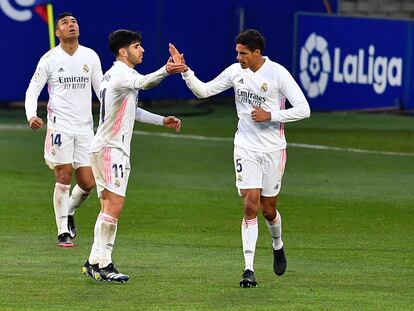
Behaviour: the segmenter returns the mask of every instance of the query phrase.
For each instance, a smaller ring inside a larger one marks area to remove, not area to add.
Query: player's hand
[[[31,129],[36,130],[42,128],[44,124],[41,118],[35,116],[29,119],[29,125]]]
[[[166,65],[166,69],[169,74],[173,74],[180,73],[184,72],[188,70],[188,67],[184,64],[186,63],[174,63],[172,57],[169,57],[169,58]]]
[[[169,43],[169,50],[170,54],[173,59],[174,63],[181,63],[185,64],[184,55],[179,53],[179,52],[175,46],[173,44]]]
[[[251,113],[251,118],[252,116],[253,121],[258,122],[262,122],[269,121],[271,118],[271,113],[266,111],[262,108],[260,106],[258,107],[254,107],[254,109]]]
[[[164,117],[163,122],[164,126],[170,128],[175,128],[176,132],[180,132],[181,124],[181,120],[177,118],[174,116],[167,116],[169,117]]]

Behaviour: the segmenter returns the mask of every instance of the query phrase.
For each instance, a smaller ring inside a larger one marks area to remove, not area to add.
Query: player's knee
[[[272,201],[262,201],[262,208],[261,206],[263,216],[267,219],[269,220],[271,217],[271,220],[270,221],[274,219],[276,216],[276,201],[270,200]]]
[[[95,187],[95,183],[94,179],[89,179],[84,181],[78,182],[79,187],[86,192],[91,192],[91,190]]]
[[[269,221],[273,221],[276,217],[276,209],[274,208],[263,208],[262,213],[265,219]]]
[[[85,191],[86,191],[90,192],[95,186],[95,182],[94,178],[91,178],[91,180],[90,178],[85,186]]]
[[[71,180],[71,174],[64,170],[60,170],[55,173],[55,176],[56,182],[63,184],[70,184]]]
[[[256,216],[260,207],[260,203],[259,201],[246,198],[244,201],[244,214],[247,215],[252,216]]]

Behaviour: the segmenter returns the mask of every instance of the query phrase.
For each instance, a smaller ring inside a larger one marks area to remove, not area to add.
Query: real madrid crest
[[[115,187],[118,187],[116,188],[120,187],[120,182],[121,181],[117,180],[115,182]]]
[[[87,64],[84,64],[83,66],[83,70],[86,74],[87,73],[89,72],[89,68]]]
[[[267,83],[265,81],[265,84],[264,82],[260,88],[262,92],[266,92],[268,89]]]
[[[55,148],[53,148],[51,149],[51,153],[54,157],[56,155],[56,151]]]

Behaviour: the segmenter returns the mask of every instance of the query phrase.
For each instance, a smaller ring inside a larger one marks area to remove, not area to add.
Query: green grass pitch
[[[80,274],[81,268],[88,256],[93,236],[93,228],[99,207],[95,192],[76,214],[78,233],[74,249],[59,249],[56,245],[56,231],[52,204],[53,176],[42,161],[44,131],[0,129],[0,310],[301,310],[412,310],[414,306],[414,119],[410,117],[356,113],[314,113],[310,119],[286,125],[287,142],[405,153],[409,156],[289,147],[287,165],[278,206],[283,218],[283,234],[289,269],[283,277],[276,277],[272,270],[271,242],[263,217],[259,218],[259,238],[256,251],[255,270],[258,280],[258,288],[242,289],[237,285],[243,269],[240,230],[242,206],[234,185],[231,138],[236,126],[235,108],[217,106],[211,115],[183,117],[182,135],[197,135],[229,138],[228,140],[216,141],[141,135],[134,135],[132,147],[132,170],[124,210],[120,219],[113,259],[121,271],[130,275],[130,282],[122,285],[98,283]],[[1,124],[24,123],[24,112],[1,112],[0,117]],[[173,133],[163,128],[136,124],[135,130]]]

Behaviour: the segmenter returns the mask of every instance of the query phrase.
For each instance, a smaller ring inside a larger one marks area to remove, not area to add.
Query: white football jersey
[[[102,76],[101,64],[98,55],[92,50],[83,46],[79,45],[76,51],[72,56],[67,53],[59,45],[46,53],[40,60],[27,90],[26,95],[25,104],[27,120],[37,115],[37,101],[40,93],[47,82],[48,86],[49,99],[47,107],[47,123],[49,128],[71,134],[81,134],[93,129],[92,108],[92,99],[91,84],[98,96],[99,86]]]
[[[239,63],[235,63],[227,68],[212,81],[203,84],[190,69],[182,75],[187,85],[197,97],[202,98],[214,95],[232,87],[234,88],[237,113],[239,119],[234,141],[234,145],[250,150],[264,152],[272,152],[286,148],[286,142],[284,132],[284,122],[290,122],[309,117],[310,109],[306,98],[298,85],[291,75],[283,66],[264,56],[265,62],[255,73],[249,69],[243,69]],[[251,113],[258,106],[271,113],[271,120],[264,122],[256,122],[252,120]],[[287,97],[293,108],[285,109],[285,103]]]
[[[98,152],[104,147],[109,147],[122,149],[130,157],[130,147],[136,115],[136,106],[139,89],[147,89],[156,85],[164,78],[168,75],[165,66],[154,72],[146,75],[142,75],[132,68],[128,67],[123,61],[116,61],[112,67],[104,74],[100,87],[100,97],[101,106],[99,126],[91,145],[90,152]],[[162,117],[159,117],[160,121],[162,125]]]

